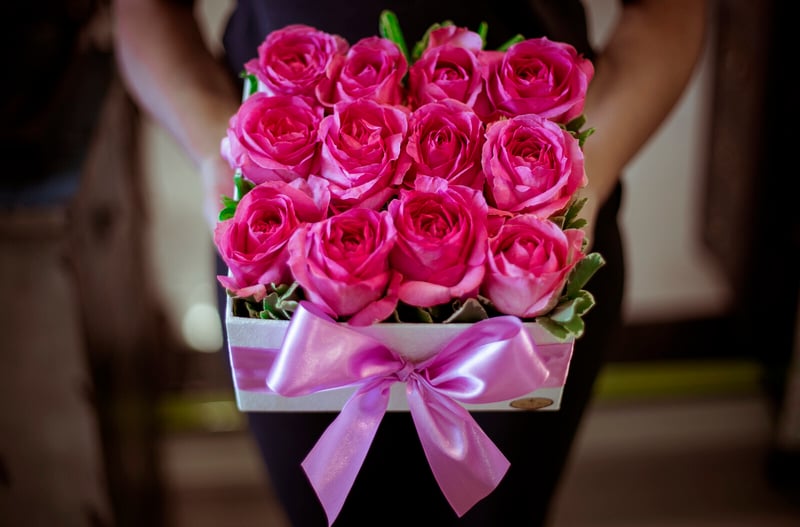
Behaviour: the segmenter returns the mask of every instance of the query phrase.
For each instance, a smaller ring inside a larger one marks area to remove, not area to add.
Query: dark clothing
[[[369,453],[335,526],[408,525],[543,526],[550,502],[557,485],[597,375],[620,326],[624,274],[622,246],[616,219],[622,195],[619,186],[599,214],[593,249],[601,253],[608,263],[588,283],[598,303],[585,318],[587,333],[577,342],[560,410],[531,412],[472,412],[481,427],[512,463],[508,472],[497,489],[459,520],[441,493],[427,463],[409,412],[389,412],[383,419]],[[539,2],[472,0],[422,0],[371,2],[360,0],[332,4],[310,0],[293,0],[289,2],[239,1],[224,37],[231,73],[238,74],[246,61],[256,56],[258,46],[269,32],[292,23],[302,23],[345,37],[351,45],[362,37],[377,34],[379,12],[385,8],[395,11],[410,47],[432,23],[451,20],[458,26],[476,29],[482,20],[488,23],[488,49],[494,48],[519,32],[527,37],[547,36],[552,39],[569,42],[591,59],[593,55],[586,36],[586,22],[580,1],[559,0]],[[326,526],[325,514],[299,465],[336,414],[330,413],[251,413],[248,420],[265,460],[274,487],[294,526]]]
[[[6,23],[0,38],[4,68],[14,77],[14,82],[3,82],[0,91],[0,105],[3,123],[0,127],[0,152],[5,164],[4,174],[0,181],[0,207],[11,208],[64,204],[77,193],[84,161],[114,70],[112,51],[89,46],[81,36],[97,10],[97,2],[89,0],[48,0],[36,3],[12,2],[7,6]]]
[[[352,0],[334,4],[312,0],[293,0],[289,1],[239,1],[227,26],[223,40],[230,69],[238,75],[246,61],[256,56],[257,47],[268,33],[290,24],[302,23],[344,37],[351,45],[361,38],[378,34],[379,13],[384,9],[390,9],[397,15],[403,33],[410,47],[420,39],[431,24],[450,20],[458,26],[476,30],[483,20],[488,24],[487,49],[496,48],[518,33],[530,38],[545,35],[552,39],[570,43],[592,60],[594,54],[588,42],[585,18],[582,3],[576,0],[391,0],[376,2],[368,0]]]

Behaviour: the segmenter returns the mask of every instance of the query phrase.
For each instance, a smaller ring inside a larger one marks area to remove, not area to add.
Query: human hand
[[[218,221],[219,214],[223,207],[222,202],[222,196],[233,196],[234,185],[233,180],[233,171],[227,161],[218,154],[207,156],[202,160],[199,167],[203,190],[203,215],[212,233]]]

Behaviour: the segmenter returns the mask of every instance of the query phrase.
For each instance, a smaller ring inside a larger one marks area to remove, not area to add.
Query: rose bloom
[[[332,58],[346,52],[348,44],[342,37],[326,33],[306,25],[294,24],[269,33],[258,49],[258,56],[244,64],[245,71],[256,76],[261,85],[261,90],[270,95],[304,95],[313,97],[317,84],[324,76],[326,69]]]
[[[382,321],[391,315],[397,304],[397,289],[400,277],[389,265],[388,257],[395,240],[395,231],[389,214],[385,211],[380,212],[363,208],[354,208],[315,224],[301,226],[289,242],[289,265],[294,276],[309,300],[335,318],[345,318],[352,325],[368,325]]]
[[[582,114],[587,89],[594,74],[594,68],[591,62],[578,53],[574,46],[542,37],[519,42],[511,46],[505,53],[483,52],[480,57],[485,71],[488,97],[497,114],[507,116],[534,113],[560,123],[566,123]]]
[[[247,98],[230,119],[226,137],[221,141],[221,154],[233,168],[241,168],[243,175],[254,183],[279,180],[290,181],[299,178],[305,178],[315,169],[319,144],[317,130],[323,115],[322,107],[313,105],[310,98],[284,95],[272,96],[259,92]]]
[[[426,103],[451,98],[462,102],[470,106],[474,106],[483,88],[482,70],[474,51],[463,47],[446,44],[427,49],[417,61],[409,69],[409,95],[413,109]]]
[[[409,121],[409,134],[405,149],[411,164],[405,180],[413,185],[414,179],[419,176],[427,176],[445,178],[452,184],[463,185],[482,190],[484,181],[481,165],[481,155],[484,138],[484,127],[482,121],[469,106],[453,99],[424,104],[414,112]]]
[[[430,32],[428,43],[425,50],[445,45],[449,45],[464,48],[476,52],[480,51],[484,44],[480,35],[466,28],[452,25],[447,25],[436,29]]]
[[[488,208],[481,192],[466,186],[452,185],[442,178],[418,177],[414,190],[402,190],[398,199],[391,201],[388,208],[397,230],[397,241],[390,257],[391,265],[404,276],[399,293],[401,301],[414,306],[428,307],[446,303],[453,299],[464,299],[475,296],[484,277],[487,237],[487,216]]]
[[[381,104],[365,99],[337,104],[332,115],[326,116],[320,124],[319,135],[321,143],[320,162],[320,175],[329,181],[332,195],[331,207],[336,213],[355,206],[379,209],[395,194],[397,185],[402,182],[403,174],[398,163],[408,128],[408,113],[401,107]]]
[[[492,206],[502,211],[517,213],[531,213],[543,217],[548,217],[566,207],[576,191],[587,184],[583,153],[577,139],[553,121],[530,114],[493,122],[488,125],[482,153],[482,165],[486,179],[487,199]]]
[[[500,312],[522,318],[532,318],[548,312],[556,305],[571,271],[584,256],[581,250],[584,234],[580,229],[563,230],[551,221],[530,215],[520,215],[507,220],[496,235],[489,239],[487,264],[488,270],[481,291],[482,295],[488,298]]]
[[[288,254],[285,248],[288,240],[298,227],[305,222],[315,222],[323,220],[327,213],[329,198],[326,182],[320,178],[312,177],[307,180],[298,179],[290,183],[280,181],[263,183],[254,187],[242,197],[232,218],[219,222],[215,228],[214,241],[220,255],[229,268],[230,276],[218,276],[219,282],[237,297],[254,297],[259,301],[266,295],[266,284],[287,284],[293,281],[287,265]]]
[[[408,69],[406,58],[396,44],[388,39],[376,37],[369,37],[361,40],[351,47],[345,55],[338,55],[333,58],[318,86],[316,91],[318,99],[327,106],[332,106],[337,102],[366,98],[385,104],[400,104],[404,96],[401,83]]]

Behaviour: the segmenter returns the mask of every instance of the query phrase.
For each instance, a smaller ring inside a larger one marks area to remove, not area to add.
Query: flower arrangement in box
[[[234,196],[225,197],[213,240],[230,272],[218,278],[230,296],[226,322],[239,407],[248,410],[342,409],[303,465],[333,522],[361,464],[383,413],[392,409],[410,409],[433,472],[453,508],[461,515],[495,487],[507,468],[507,461],[471,419],[468,409],[509,408],[507,403],[539,389],[563,387],[573,343],[585,331],[582,317],[595,301],[584,285],[603,262],[601,255],[587,252],[577,192],[588,183],[581,148],[593,130],[584,130],[583,103],[594,67],[570,45],[542,38],[515,38],[497,50],[485,50],[486,25],[474,31],[447,22],[433,25],[415,46],[408,48],[394,13],[383,11],[378,34],[353,43],[306,25],[292,25],[268,34],[253,59],[244,65],[245,94],[220,149],[234,171]],[[479,466],[451,457],[434,438],[443,433],[441,419],[458,419],[466,424],[470,458],[489,460]],[[344,438],[360,447],[346,451],[331,448]]]

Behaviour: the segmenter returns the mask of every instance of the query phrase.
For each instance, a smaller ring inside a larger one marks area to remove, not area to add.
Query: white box
[[[524,323],[525,327],[533,338],[540,356],[551,372],[544,386],[521,398],[488,404],[462,404],[466,409],[486,411],[554,410],[560,409],[561,398],[575,341],[561,342],[536,323]],[[357,329],[379,340],[388,347],[409,359],[420,360],[432,356],[446,343],[468,328],[471,324],[382,323]],[[334,389],[298,397],[286,397],[262,391],[251,391],[240,388],[236,375],[232,357],[230,354],[237,405],[241,411],[290,411],[294,412],[313,411],[339,412],[356,388],[352,387]],[[233,316],[229,299],[226,320],[229,350],[234,347],[279,349],[290,321],[266,320]],[[408,411],[404,383],[397,382],[392,386],[388,411]]]

